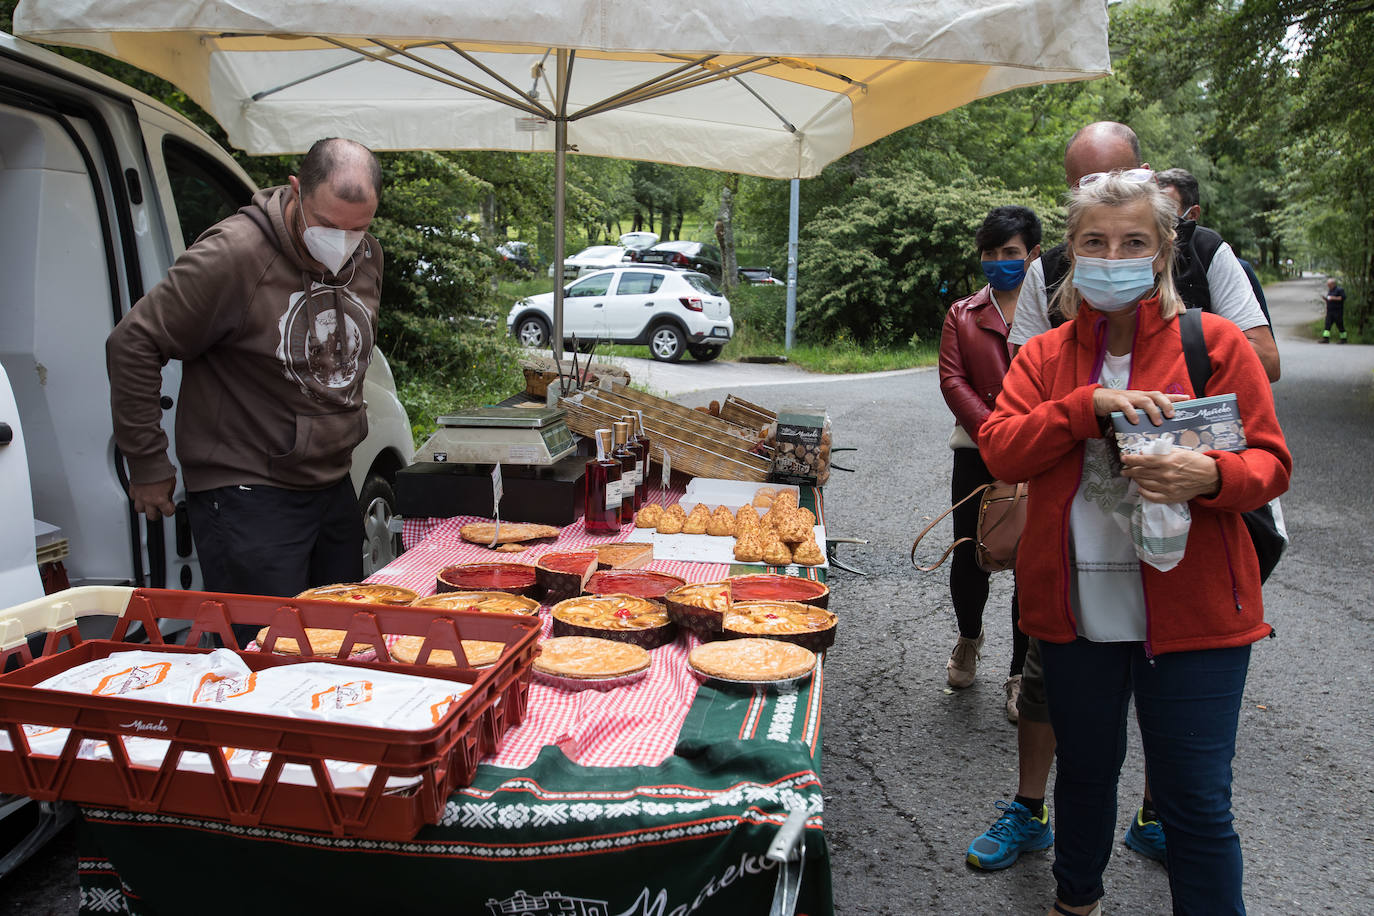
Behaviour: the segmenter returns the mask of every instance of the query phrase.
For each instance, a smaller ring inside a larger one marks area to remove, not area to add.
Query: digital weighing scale
[[[438,429],[416,453],[414,464],[396,473],[396,514],[412,518],[465,516],[492,517],[492,466],[501,464],[504,494],[501,504],[501,517],[506,520],[565,526],[581,515],[586,455],[578,456],[578,443],[565,422],[565,410],[542,406],[533,408],[491,407],[437,418]]]
[[[549,466],[576,452],[576,442],[565,421],[565,411],[558,408],[489,407],[437,418],[438,429],[414,456],[417,462]]]

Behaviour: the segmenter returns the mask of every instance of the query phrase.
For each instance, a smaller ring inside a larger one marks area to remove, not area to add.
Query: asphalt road
[[[944,663],[957,635],[944,574],[918,574],[907,560],[912,537],[948,503],[950,419],[933,370],[850,377],[809,377],[794,368],[684,363],[648,383],[695,407],[733,391],[765,405],[825,404],[834,424],[837,445],[858,449],[836,457],[855,473],[836,472],[825,492],[829,531],[870,541],[841,548],[841,557],[869,574],[832,573],[842,636],[828,655],[824,736],[825,813],[837,912],[844,915],[1044,914],[1052,900],[1051,851],[1029,854],[1004,873],[980,873],[964,865],[964,848],[994,819],[994,800],[1011,797],[1015,787],[1015,728],[1004,719],[1002,686],[1010,653],[1010,576],[996,575],[987,613],[987,641],[977,683],[959,693],[946,692]],[[1317,344],[1299,327],[1321,316],[1319,279],[1280,283],[1268,288],[1284,368],[1274,393],[1296,465],[1291,489],[1282,502],[1293,545],[1266,587],[1267,616],[1279,635],[1256,646],[1245,697],[1235,765],[1234,805],[1246,861],[1247,903],[1252,914],[1369,913],[1370,822],[1374,817],[1374,754],[1370,750],[1370,687],[1374,680],[1374,591],[1371,481],[1374,458],[1374,348]],[[0,886],[0,913],[72,913],[76,900],[73,844],[66,838]],[[1106,910],[1113,915],[1168,912],[1167,875],[1159,866],[1119,846],[1106,873]],[[1120,830],[1138,803],[1142,772],[1138,738],[1133,734],[1121,784]]]
[[[1010,656],[1010,575],[996,575],[985,619],[988,636],[978,679],[968,690],[947,693],[944,666],[957,634],[944,573],[916,573],[908,560],[912,538],[949,501],[949,417],[933,370],[898,377],[750,388],[740,395],[769,406],[811,402],[828,406],[838,444],[859,448],[840,459],[856,472],[834,474],[825,492],[829,533],[867,538],[869,545],[841,548],[841,556],[870,575],[832,574],[842,635],[827,657],[823,776],[836,908],[844,916],[903,916],[916,913],[1042,914],[1053,900],[1052,851],[1029,854],[1007,871],[983,874],[964,865],[965,847],[998,814],[992,803],[1015,793],[1015,729],[1003,716],[1003,682]],[[1317,344],[1299,327],[1321,316],[1320,279],[1278,283],[1267,290],[1284,367],[1274,395],[1296,465],[1291,488],[1282,503],[1293,544],[1266,587],[1266,614],[1279,636],[1255,646],[1240,724],[1233,804],[1246,862],[1247,903],[1251,914],[1369,913],[1370,822],[1374,814],[1374,758],[1369,743],[1371,674],[1374,670],[1374,576],[1371,572],[1374,458],[1374,348]],[[1108,914],[1169,912],[1167,876],[1161,867],[1118,845],[1105,877]],[[1134,732],[1120,785],[1120,833],[1140,802],[1142,762]],[[725,390],[710,389],[679,398],[694,406],[724,397]]]

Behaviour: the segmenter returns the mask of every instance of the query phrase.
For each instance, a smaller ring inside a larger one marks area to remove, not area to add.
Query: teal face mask
[[[1099,311],[1110,312],[1123,310],[1138,303],[1155,285],[1155,274],[1153,264],[1156,254],[1145,257],[1122,259],[1108,259],[1078,256],[1074,264],[1073,284],[1087,302]]]

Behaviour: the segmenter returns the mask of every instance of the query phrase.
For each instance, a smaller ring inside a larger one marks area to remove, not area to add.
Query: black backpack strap
[[[1178,316],[1183,351],[1191,383],[1195,397],[1203,397],[1212,372],[1202,321],[1201,310],[1187,309]]]
[[[1065,317],[1054,304],[1055,296],[1063,282],[1068,269],[1067,246],[1063,243],[1043,252],[1040,259],[1044,278],[1047,314],[1051,327],[1057,327],[1065,322]]]

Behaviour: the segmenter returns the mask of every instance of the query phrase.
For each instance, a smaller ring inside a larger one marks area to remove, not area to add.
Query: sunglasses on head
[[[1154,172],[1147,168],[1134,168],[1125,170],[1102,171],[1087,174],[1081,177],[1078,184],[1080,188],[1089,186],[1109,176],[1113,176],[1132,183],[1142,183],[1154,180]]]

